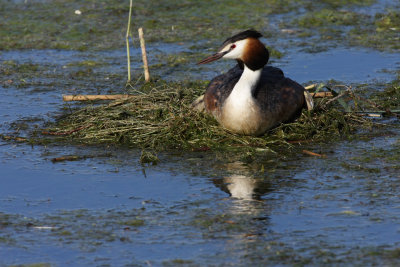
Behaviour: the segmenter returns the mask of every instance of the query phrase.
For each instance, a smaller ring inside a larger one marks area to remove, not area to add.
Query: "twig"
[[[316,153],[311,151],[306,150],[302,150],[303,153],[311,156],[322,157],[326,157],[325,155]]]
[[[124,99],[128,98],[133,96],[134,95],[122,94],[117,94],[115,95],[63,95],[63,101],[81,101],[100,100],[107,100]]]
[[[374,111],[365,110],[367,111],[355,111],[345,112],[348,113],[354,113],[362,116],[377,117],[381,117],[385,115],[400,116],[400,110],[390,110],[388,109],[384,111],[380,110]]]
[[[329,100],[324,104],[327,105],[332,102],[342,97],[348,93],[348,91],[345,91],[341,93],[335,97]]]
[[[295,144],[306,143],[310,143],[314,141],[310,140],[288,140],[287,142],[290,144]]]
[[[305,89],[308,90],[312,89],[318,86],[318,84],[311,84],[307,86],[306,85]]]
[[[23,142],[27,141],[27,139],[23,137],[13,136],[9,136],[1,134],[0,133],[0,137],[4,140],[12,140],[16,141]]]
[[[150,76],[149,71],[147,57],[145,45],[145,42],[143,34],[143,30],[144,29],[140,28],[138,30],[140,42],[142,54],[142,58],[144,66],[145,81],[147,82],[150,80]]]
[[[69,161],[75,161],[80,159],[83,157],[77,156],[60,156],[62,157],[53,158],[50,160],[54,163],[56,162]]]
[[[113,155],[110,153],[103,153],[105,154],[93,155],[82,155],[84,156],[74,155],[62,156],[54,158],[51,159],[51,160],[53,163],[65,161],[74,161],[86,159],[90,158],[101,157],[109,157]]]
[[[316,93],[310,93],[310,95],[314,98],[320,98],[329,97],[333,97],[333,96],[332,92],[318,92]]]

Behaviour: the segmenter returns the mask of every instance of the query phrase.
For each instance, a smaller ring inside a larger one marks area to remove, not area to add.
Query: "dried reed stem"
[[[316,88],[318,85],[319,84],[312,84],[307,86],[306,85],[305,89],[308,90]]]
[[[117,94],[115,95],[63,95],[63,101],[82,101],[101,100],[106,100],[125,99],[131,97],[132,97],[132,95],[122,94]]]
[[[150,76],[149,71],[147,57],[145,45],[145,42],[143,34],[143,30],[144,29],[140,28],[138,30],[140,42],[142,54],[142,58],[144,66],[144,70],[145,80],[147,83],[150,79]]]
[[[318,92],[316,93],[310,93],[311,96],[315,98],[333,97],[333,96],[332,92]]]
[[[327,157],[323,154],[319,154],[311,151],[306,150],[302,150],[303,153],[307,155],[319,157],[323,157],[321,158]]]

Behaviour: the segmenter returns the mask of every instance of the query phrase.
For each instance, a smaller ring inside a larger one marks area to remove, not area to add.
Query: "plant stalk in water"
[[[130,0],[130,5],[129,12],[128,23],[126,35],[126,42],[127,54],[127,58],[128,76],[128,84],[131,80],[131,76],[130,59],[130,53],[129,40],[129,36],[131,36],[132,40],[133,40],[132,36],[130,32],[131,19],[132,13],[132,5],[133,0]]]

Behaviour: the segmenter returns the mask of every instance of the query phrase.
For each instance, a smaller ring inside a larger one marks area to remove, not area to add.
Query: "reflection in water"
[[[225,164],[222,166],[227,172],[232,174],[225,177],[213,180],[214,184],[232,197],[226,201],[227,207],[225,213],[232,228],[237,230],[229,232],[230,241],[226,243],[226,251],[235,250],[234,260],[239,260],[246,257],[251,254],[253,249],[257,244],[265,242],[265,240],[270,238],[269,234],[270,221],[269,217],[272,205],[271,201],[261,199],[266,194],[272,191],[270,182],[262,177],[255,177],[256,171],[242,162],[238,161],[230,164]]]
[[[226,177],[223,179],[225,184],[231,196],[235,198],[248,200],[253,199],[254,190],[256,186],[257,182],[254,178],[247,177],[243,175],[233,175],[229,177]]]
[[[234,174],[229,176],[222,179],[219,186],[222,190],[228,193],[233,199],[232,203],[231,210],[234,214],[245,214],[254,216],[256,217],[252,219],[266,218],[268,211],[266,213],[266,208],[270,205],[265,201],[261,200],[261,197],[270,191],[270,184],[260,179],[255,178],[241,174]]]
[[[271,191],[271,184],[267,181],[263,179],[255,178],[252,170],[247,167],[243,162],[237,161],[236,162],[227,164],[222,166],[232,174],[222,179],[214,179],[215,185],[225,192],[231,195],[231,197],[238,199],[247,200],[260,200],[263,195]]]
[[[214,184],[222,190],[230,195],[231,199],[229,207],[229,213],[234,216],[245,216],[246,231],[245,236],[258,236],[264,232],[266,224],[268,224],[268,219],[271,207],[271,202],[262,199],[265,194],[272,191],[272,186],[269,180],[264,179],[261,177],[255,177],[255,170],[240,161],[235,161],[237,162],[222,165],[231,175],[221,178],[213,180]]]

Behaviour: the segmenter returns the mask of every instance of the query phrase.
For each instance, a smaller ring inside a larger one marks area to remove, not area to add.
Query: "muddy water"
[[[0,265],[43,263],[53,266],[121,266],[232,265],[355,264],[382,264],[395,265],[399,263],[398,250],[400,245],[399,150],[398,121],[382,121],[394,125],[383,133],[378,128],[373,139],[338,142],[334,144],[310,145],[302,148],[325,154],[327,158],[314,158],[305,156],[295,149],[291,155],[264,154],[260,164],[254,165],[239,161],[231,162],[210,153],[186,153],[172,152],[159,155],[161,162],[158,166],[143,166],[139,164],[140,151],[119,148],[62,146],[31,146],[21,143],[0,141]],[[61,94],[81,92],[85,93],[108,92],[115,81],[123,80],[125,74],[124,53],[119,51],[93,53],[50,50],[1,52],[1,62],[38,65],[44,75],[40,77],[28,77],[24,83],[21,76],[12,76],[13,82],[0,85],[0,114],[1,132],[22,135],[24,125],[38,125],[69,108],[61,103]],[[292,52],[272,63],[281,67],[293,78],[303,83],[313,80],[322,81],[333,79],[349,82],[391,81],[394,77],[391,71],[398,69],[398,55],[365,50],[336,50],[315,54]],[[190,62],[185,62],[178,66],[164,67],[153,73],[168,79],[208,79],[228,66],[229,62],[199,67]],[[171,52],[184,53],[191,50],[181,45],[159,45],[149,48],[150,61],[168,56]],[[80,69],[77,63],[91,60],[99,63],[91,74],[91,86],[70,78]],[[51,158],[66,155],[98,155],[81,161],[52,163]],[[140,70],[140,60],[134,57],[133,70]],[[114,81],[111,74],[119,75]]]

